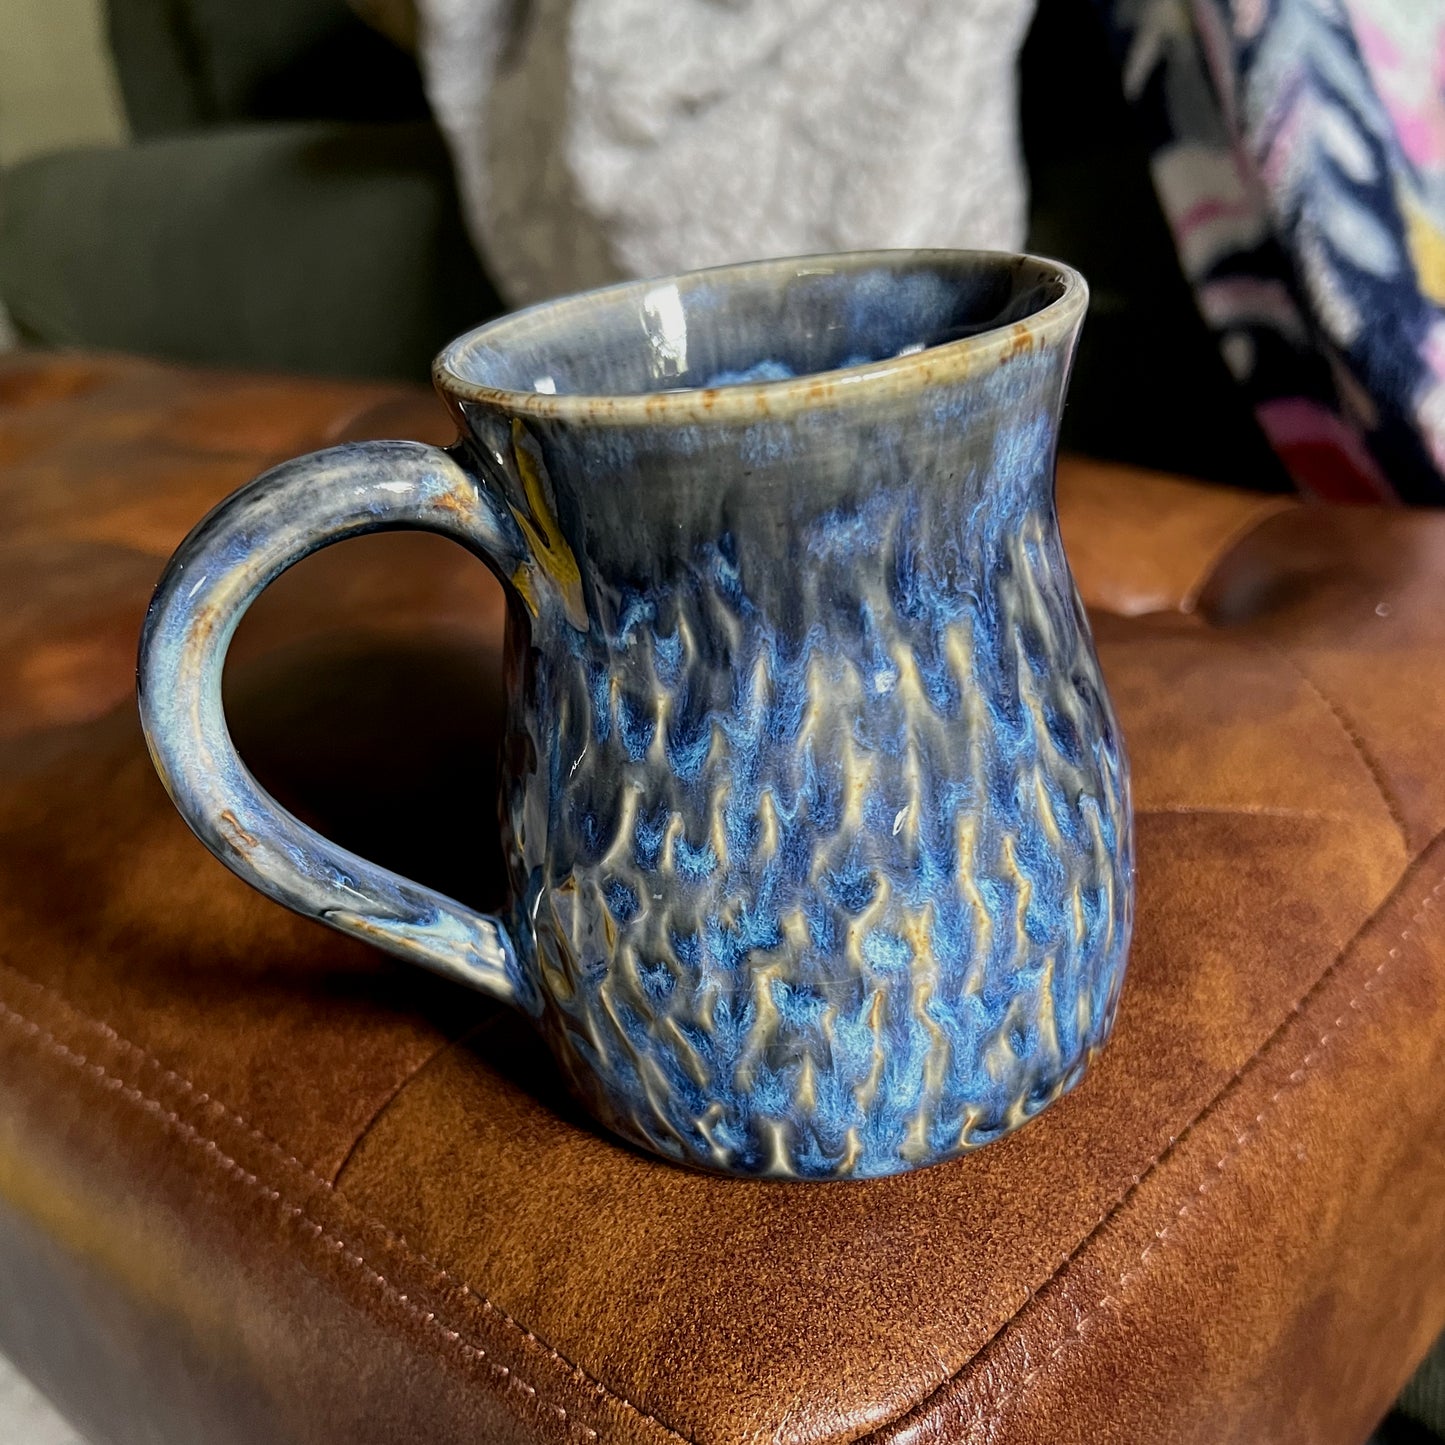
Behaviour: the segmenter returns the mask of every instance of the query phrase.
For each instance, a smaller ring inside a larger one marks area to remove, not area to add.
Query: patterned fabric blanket
[[[1445,503],[1445,7],[1433,0],[1096,0],[1117,47],[1126,92],[1144,126],[1157,190],[1200,308],[1265,432],[1301,490],[1328,499]]]

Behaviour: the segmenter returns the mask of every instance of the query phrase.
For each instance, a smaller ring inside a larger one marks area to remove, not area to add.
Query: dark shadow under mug
[[[139,702],[154,761],[176,804],[208,848],[245,879],[289,907],[515,1004],[538,1026],[572,1086],[600,1121],[661,1156],[724,1173],[822,1179],[884,1175],[946,1159],[1014,1129],[1075,1083],[1112,1028],[1133,917],[1132,831],[1126,762],[1056,526],[1052,478],[1058,422],[1087,291],[1079,275],[1050,260],[987,253],[888,252],[743,265],[561,299],[488,324],[445,348],[434,378],[462,433],[448,451],[408,442],[345,445],[276,467],[221,504],[181,545],[160,583],[142,635]],[[243,610],[280,572],[322,545],[384,528],[427,528],[459,540],[498,573],[508,593],[508,716],[500,811],[511,898],[504,917],[485,916],[332,845],[267,796],[233,750],[220,704],[223,656]]]

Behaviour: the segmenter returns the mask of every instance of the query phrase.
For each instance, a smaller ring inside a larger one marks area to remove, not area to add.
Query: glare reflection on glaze
[[[1022,292],[1050,263],[916,253],[841,261],[830,282],[777,263],[664,283],[538,309],[466,337],[443,354],[439,381],[464,429],[454,460],[479,483],[442,523],[488,558],[510,587],[509,726],[502,811],[514,902],[500,923],[441,899],[449,915],[414,919],[401,947],[395,907],[326,920],[463,978],[466,968],[425,956],[427,929],[469,924],[500,961],[468,980],[517,1001],[539,1026],[580,1098],[612,1129],[667,1157],[722,1172],[822,1179],[880,1175],[945,1159],[1016,1128],[1078,1079],[1113,1024],[1132,922],[1133,870],[1127,767],[1058,536],[1051,491],[1056,425],[1084,296],[1076,277],[1047,310]],[[816,365],[872,364],[948,336],[960,277],[1012,266],[1001,331],[873,371],[757,388]],[[583,402],[588,372],[639,365],[652,392],[708,382],[722,389]],[[326,915],[262,868],[217,848],[233,867],[303,911]],[[585,304],[601,360],[560,345]],[[540,376],[554,392],[524,403],[475,382],[530,389]],[[836,338],[776,319],[840,315]],[[185,780],[167,779],[187,812]]]

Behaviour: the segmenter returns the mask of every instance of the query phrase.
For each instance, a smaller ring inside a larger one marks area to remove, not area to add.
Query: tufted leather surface
[[[1332,512],[1076,461],[1060,468],[1064,528],[1135,765],[1140,896],[1137,936],[1115,1041],[1080,1089],[1016,1136],[961,1161],[890,1181],[813,1187],[726,1181],[669,1168],[598,1135],[562,1096],[526,1030],[484,1002],[289,916],[236,882],[189,837],[151,773],[130,702],[134,636],[161,560],[203,509],[274,458],[352,435],[438,435],[440,408],[399,389],[205,375],[113,358],[15,359],[0,364],[0,1343],[97,1441],[615,1441],[1359,1442],[1445,1320],[1445,723],[1445,518]],[[237,742],[275,793],[347,844],[479,904],[498,870],[487,757],[495,715],[500,596],[484,569],[439,539],[397,535],[352,543],[310,560],[278,583],[243,625],[227,681]]]

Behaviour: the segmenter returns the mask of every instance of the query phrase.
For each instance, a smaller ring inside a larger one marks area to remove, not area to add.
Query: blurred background
[[[742,41],[729,75],[741,105],[729,116],[698,75],[686,73],[656,102],[635,36],[593,25],[594,70],[576,51],[588,35],[551,5],[429,3],[430,47],[404,0],[8,0],[0,63],[0,286],[13,343],[122,350],[184,362],[423,381],[442,342],[510,305],[637,271],[679,269],[735,256],[900,243],[1019,245],[1062,257],[1086,272],[1094,296],[1066,425],[1066,444],[1098,456],[1273,490],[1291,486],[1200,316],[1156,197],[1142,134],[1125,101],[1109,36],[1089,0],[979,3],[972,31],[951,21],[891,78],[854,26],[826,44],[839,70],[819,81],[782,72]],[[748,20],[747,5],[691,0],[720,31],[696,42],[707,73]],[[669,185],[693,185],[736,127],[758,127],[708,191],[676,197]],[[932,5],[899,6],[895,23],[927,38]],[[887,17],[891,7],[838,5],[835,24],[871,9]],[[799,45],[797,17],[767,44]],[[789,215],[790,198],[811,189],[811,211]],[[923,95],[913,113],[896,120],[900,96]],[[829,132],[799,145],[789,125]],[[446,126],[433,119],[423,69]],[[953,86],[947,72],[973,65]],[[878,194],[897,175],[897,195]]]

